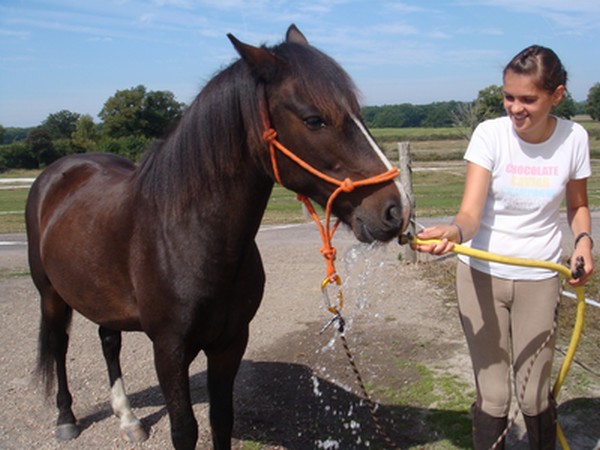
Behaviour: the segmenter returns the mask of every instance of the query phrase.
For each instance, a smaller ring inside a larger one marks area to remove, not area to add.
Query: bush
[[[34,169],[38,168],[38,159],[31,151],[28,145],[22,141],[6,145],[0,146],[0,173],[10,169]]]
[[[98,144],[98,151],[112,153],[123,157],[133,161],[139,161],[147,148],[153,139],[141,136],[129,136],[127,137],[112,138],[106,137],[100,140]]]

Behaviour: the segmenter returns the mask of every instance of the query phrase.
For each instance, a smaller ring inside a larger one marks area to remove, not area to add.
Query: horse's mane
[[[183,212],[191,202],[222,186],[218,179],[234,176],[255,158],[258,151],[268,151],[261,137],[262,130],[257,91],[260,82],[252,75],[248,66],[244,61],[238,60],[220,72],[208,82],[185,112],[178,126],[166,140],[155,143],[147,152],[140,165],[137,182],[142,195],[156,202],[168,201],[174,211]],[[357,115],[359,109],[354,84],[344,70],[332,59],[313,47],[301,44],[284,42],[268,50],[287,62],[283,77],[292,76],[310,101],[333,126],[340,126],[346,112],[339,105]]]

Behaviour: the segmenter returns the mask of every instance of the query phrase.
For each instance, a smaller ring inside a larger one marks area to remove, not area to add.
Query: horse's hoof
[[[141,424],[136,424],[138,425],[133,425],[123,429],[121,429],[121,434],[124,440],[133,443],[140,443],[148,439],[148,434]]]
[[[80,429],[75,424],[69,423],[65,423],[67,424],[58,425],[55,430],[55,436],[57,440],[64,441],[75,439],[80,433]]]

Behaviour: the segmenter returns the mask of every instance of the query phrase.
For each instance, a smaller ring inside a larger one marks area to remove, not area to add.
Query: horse
[[[331,58],[308,43],[301,31],[292,23],[283,41],[271,47],[249,45],[227,34],[239,57],[209,80],[185,112],[171,134],[150,146],[138,165],[112,154],[92,153],[66,156],[52,163],[38,176],[31,188],[25,209],[30,273],[41,298],[37,370],[50,395],[56,379],[57,418],[54,433],[58,440],[76,439],[80,432],[72,408],[65,363],[73,309],[97,325],[109,376],[113,413],[120,418],[120,429],[132,443],[145,440],[148,433],[132,411],[124,389],[119,358],[123,331],[143,331],[152,342],[155,368],[168,411],[172,444],[176,450],[195,449],[199,428],[193,413],[189,383],[189,365],[201,350],[206,354],[210,428],[214,449],[230,449],[234,418],[233,384],[248,342],[249,324],[260,304],[266,278],[255,239],[275,181],[325,206],[333,192],[339,192],[331,208],[334,215],[352,229],[357,239],[367,242],[392,240],[406,228],[409,212],[406,196],[393,176],[378,183],[341,191],[327,179],[361,181],[391,168],[361,119],[356,89],[348,74]],[[292,156],[270,152],[275,144],[294,151]],[[299,157],[311,171],[294,160]]]

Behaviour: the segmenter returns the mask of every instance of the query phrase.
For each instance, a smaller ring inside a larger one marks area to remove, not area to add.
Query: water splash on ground
[[[386,244],[377,243],[371,244],[358,243],[351,246],[345,251],[340,260],[343,266],[343,271],[339,274],[342,278],[342,289],[345,304],[342,313],[345,320],[345,333],[351,334],[354,321],[359,315],[377,316],[377,312],[371,312],[368,307],[373,301],[374,296],[379,297],[384,296],[389,285],[386,277],[381,274],[381,268],[389,262]],[[343,427],[353,438],[357,446],[365,448],[370,446],[370,441],[363,436],[362,426],[358,418],[357,409],[367,407],[364,400],[360,400],[343,410],[337,405],[326,404],[319,386],[319,378],[325,379],[349,392],[353,392],[352,388],[329,376],[327,367],[323,365],[316,365],[312,379],[314,395],[320,399],[321,406],[326,413],[339,418]],[[330,436],[326,439],[315,441],[315,447],[322,449],[340,449],[340,437]],[[335,330],[327,342],[317,353],[324,354],[338,350],[336,345],[339,340],[339,331]]]

